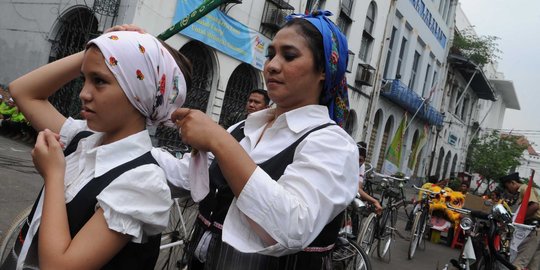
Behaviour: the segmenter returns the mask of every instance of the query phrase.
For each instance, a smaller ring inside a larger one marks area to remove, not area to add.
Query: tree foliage
[[[480,174],[488,180],[488,185],[492,181],[498,179],[503,176],[508,174],[509,170],[519,165],[523,152],[527,147],[527,145],[520,144],[517,136],[502,135],[495,131],[494,131],[479,138],[475,138],[470,144],[467,159],[467,164],[471,172]]]
[[[487,35],[485,36],[479,36],[474,32],[472,27],[464,30],[456,34],[453,40],[453,49],[459,51],[459,53],[468,58],[478,65],[483,66],[488,63],[494,62],[500,58],[499,55],[501,51],[498,47],[497,41],[501,38],[494,36]]]

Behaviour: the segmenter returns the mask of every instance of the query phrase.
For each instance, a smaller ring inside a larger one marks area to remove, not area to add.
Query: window
[[[423,86],[422,93],[422,97],[425,97],[426,92],[428,87],[429,87],[428,82],[429,78],[429,74],[431,71],[431,66],[432,65],[428,64],[426,70],[426,72]]]
[[[347,15],[342,11],[337,19],[337,20],[336,24],[342,33],[346,36],[348,36],[348,30],[352,22],[348,15]]]
[[[392,31],[389,45],[386,59],[385,63],[384,72],[383,74],[384,78],[388,78],[388,71],[390,64],[390,60],[392,55],[392,51],[394,43],[395,37],[397,30],[394,26],[392,29]]]
[[[365,63],[369,62],[370,54],[374,38],[373,37],[373,33],[375,18],[375,3],[372,1],[369,6],[368,9],[365,22],[364,27],[359,55],[360,59],[362,59]]]
[[[272,39],[285,21],[286,16],[292,14],[294,8],[286,2],[282,0],[267,0],[265,4],[263,12],[263,16],[261,20],[260,32],[264,35]]]
[[[404,36],[402,39],[399,55],[398,58],[398,63],[396,71],[396,76],[401,76],[401,69],[402,63],[404,59],[404,56],[407,43],[407,40]]]
[[[349,18],[352,18],[352,12],[354,1],[355,0],[342,0],[341,3],[341,12],[345,13]]]
[[[408,86],[410,88],[408,89],[414,90],[416,78],[420,56],[420,53],[417,51],[416,50],[414,55],[413,62],[413,63],[411,71],[411,75]]]

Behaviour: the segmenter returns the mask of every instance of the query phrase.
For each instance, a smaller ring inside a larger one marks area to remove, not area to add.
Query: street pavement
[[[32,146],[0,135],[0,238],[2,237],[2,233],[7,229],[14,217],[21,211],[33,203],[39,192],[43,183],[41,178],[34,168],[31,157],[31,152]],[[407,260],[408,242],[409,233],[404,230],[406,220],[404,210],[399,210],[397,228],[401,233],[402,237],[396,234],[395,239],[391,251],[391,259],[388,263],[388,258],[383,261],[378,258],[375,251],[370,257],[374,270],[399,270],[403,269],[426,270],[442,269],[451,259],[459,256],[459,249],[451,249],[447,246],[443,244],[436,244],[426,241],[426,250],[417,250],[414,260]],[[407,199],[411,199],[416,195],[416,191],[410,187],[406,187],[405,191]]]
[[[21,211],[33,203],[39,192],[43,183],[40,176],[34,168],[31,156],[31,151],[32,147],[28,144],[0,135],[0,236],[9,226],[14,217]]]

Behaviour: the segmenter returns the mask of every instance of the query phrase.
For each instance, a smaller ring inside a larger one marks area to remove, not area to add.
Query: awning
[[[520,110],[520,106],[516,93],[513,83],[511,80],[498,80],[494,79],[489,81],[491,81],[491,82],[501,95],[503,99],[504,103],[506,107],[511,109]]]
[[[467,58],[463,56],[455,54],[450,54],[448,57],[448,62],[452,64],[454,68],[458,70],[467,82],[469,82],[474,73],[474,78],[473,78],[469,87],[475,92],[478,98],[487,100],[496,101],[494,90],[481,68]]]

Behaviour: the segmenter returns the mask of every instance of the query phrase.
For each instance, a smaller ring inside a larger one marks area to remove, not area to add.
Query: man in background
[[[246,119],[247,115],[260,110],[265,109],[269,107],[270,100],[266,90],[262,89],[254,89],[249,93],[244,112],[233,112],[228,116],[223,124],[224,128],[227,128],[234,124]]]

